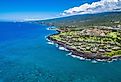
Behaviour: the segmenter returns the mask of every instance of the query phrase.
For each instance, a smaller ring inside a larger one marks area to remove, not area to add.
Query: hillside
[[[53,19],[47,20],[35,21],[38,23],[44,24],[57,26],[62,27],[68,26],[69,27],[80,27],[95,26],[115,26],[121,24],[121,12],[109,12],[111,13],[107,13],[93,14],[79,15],[78,15],[66,17]]]
[[[71,55],[73,55],[81,57],[88,59],[92,59],[107,61],[111,61],[114,59],[120,59],[121,57],[121,20],[121,13],[117,12],[118,13],[105,13],[85,15],[79,15],[67,17],[55,19],[48,20],[42,21],[38,21],[38,23],[45,24],[54,25],[60,27],[55,29],[59,32],[59,33],[48,36],[48,39],[53,42],[57,44],[62,47],[63,47],[73,54]]]

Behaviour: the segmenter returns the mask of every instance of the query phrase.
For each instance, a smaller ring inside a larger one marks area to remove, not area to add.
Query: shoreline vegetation
[[[66,17],[65,17],[54,19],[47,20],[35,21],[36,23],[44,25],[52,26],[52,28],[49,28],[49,30],[56,30],[58,33],[53,34],[47,37],[47,38],[55,43],[60,45],[60,46],[65,48],[69,50],[69,52],[72,52],[72,56],[73,55],[81,57],[88,59],[96,60],[100,60],[109,61],[117,59],[121,59],[121,12],[111,12],[109,13],[89,14],[83,15],[77,15]],[[58,28],[53,28],[54,25],[55,26]]]
[[[52,29],[57,31],[58,33],[48,36],[47,38],[51,41],[57,44],[62,47],[63,47],[73,54],[71,55],[73,55],[87,59],[103,61],[110,61],[118,59],[121,59],[121,36],[120,38],[121,32],[121,28],[120,26],[116,27],[97,26],[93,26],[95,27],[90,27],[85,29],[79,28],[73,28],[75,29],[66,27],[55,28],[52,28]]]

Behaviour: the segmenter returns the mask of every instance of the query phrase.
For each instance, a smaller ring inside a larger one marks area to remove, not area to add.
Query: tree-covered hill
[[[121,12],[109,12],[107,13],[92,14],[80,15],[77,15],[71,16],[59,18],[47,20],[35,21],[42,24],[45,24],[57,26],[62,27],[60,26],[64,27],[62,26],[66,27],[64,26],[73,27],[79,27],[94,26],[115,26],[121,24]]]

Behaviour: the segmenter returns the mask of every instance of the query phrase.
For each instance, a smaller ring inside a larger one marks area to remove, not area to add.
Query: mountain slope
[[[93,14],[79,15],[78,15],[66,17],[53,19],[48,20],[36,21],[36,22],[44,24],[52,25],[62,27],[68,26],[69,27],[78,27],[93,26],[114,26],[120,24],[121,24],[121,12],[109,12],[111,13],[107,13]]]

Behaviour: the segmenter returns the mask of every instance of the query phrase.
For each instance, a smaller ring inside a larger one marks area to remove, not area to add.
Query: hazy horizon
[[[117,11],[121,11],[121,0],[81,0],[73,0],[75,1],[61,0],[62,1],[50,0],[52,1],[46,0],[42,1],[38,0],[34,1],[35,0],[16,0],[12,2],[12,1],[5,0],[1,0],[0,3],[1,3],[0,8],[0,21],[17,21],[34,20],[39,20],[50,19],[59,17],[75,15],[82,14],[92,14],[96,13],[109,12],[113,11],[113,12]]]

